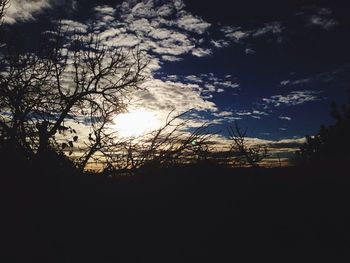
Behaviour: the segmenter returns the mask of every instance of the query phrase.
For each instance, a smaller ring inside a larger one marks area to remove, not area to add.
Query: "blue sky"
[[[41,0],[23,2],[18,0],[12,2],[6,19],[9,32],[15,32],[16,36],[8,34],[9,43],[20,43],[27,48],[35,44],[35,38],[59,19],[71,30],[79,29],[83,34],[91,28],[100,35],[106,45],[131,48],[140,47],[150,59],[149,72],[151,80],[144,85],[148,91],[133,93],[135,104],[165,115],[174,108],[179,112],[195,108],[192,116],[194,123],[207,120],[214,124],[213,130],[222,129],[234,121],[238,121],[240,125],[249,127],[249,136],[269,140],[277,140],[299,138],[309,134],[315,134],[321,124],[330,124],[332,120],[329,114],[331,101],[344,102],[349,92],[350,51],[349,21],[346,11],[346,4],[339,1],[298,1],[199,1],[174,0],[164,1],[149,0],[139,1],[99,1],[69,0],[65,1]]]

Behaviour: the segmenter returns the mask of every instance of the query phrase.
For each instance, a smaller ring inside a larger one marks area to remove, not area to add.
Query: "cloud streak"
[[[268,108],[268,106],[279,107],[283,105],[288,106],[294,106],[302,104],[313,101],[320,100],[319,96],[318,95],[323,91],[307,90],[303,90],[301,91],[293,91],[285,95],[274,95],[268,98],[263,98],[262,100],[265,104]]]

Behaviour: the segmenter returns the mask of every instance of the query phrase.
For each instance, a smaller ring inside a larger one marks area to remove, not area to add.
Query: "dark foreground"
[[[320,260],[331,262],[350,262],[350,179],[343,168],[298,168],[230,170],[203,166],[194,168],[179,168],[143,174],[137,176],[108,178],[103,176],[56,175],[54,171],[32,175],[29,168],[26,174],[19,175],[9,172],[2,176],[1,190],[3,195],[2,200],[6,203],[2,212],[4,231],[2,235],[6,243],[4,251],[12,258],[5,262],[204,262],[316,262]]]

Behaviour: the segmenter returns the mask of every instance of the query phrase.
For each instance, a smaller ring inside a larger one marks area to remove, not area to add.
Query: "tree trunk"
[[[39,140],[39,145],[37,153],[37,156],[41,157],[45,157],[46,153],[47,154],[49,146],[48,125],[48,121],[45,121],[41,123],[39,125],[39,122],[36,126],[38,130]]]

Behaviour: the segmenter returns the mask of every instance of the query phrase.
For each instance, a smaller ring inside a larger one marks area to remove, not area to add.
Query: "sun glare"
[[[126,113],[120,114],[114,118],[114,126],[117,131],[121,137],[130,137],[139,136],[156,129],[160,127],[160,122],[156,117],[154,113],[141,108],[131,110]]]

